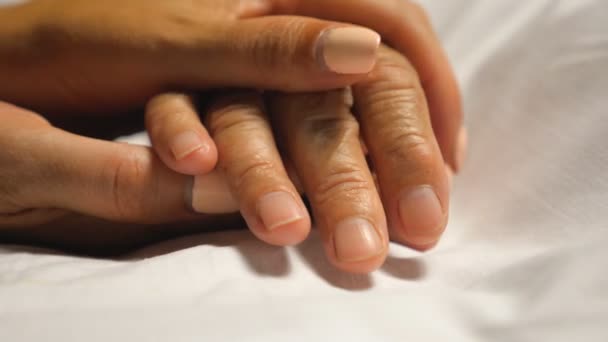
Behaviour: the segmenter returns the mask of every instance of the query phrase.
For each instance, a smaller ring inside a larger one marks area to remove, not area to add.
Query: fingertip
[[[169,166],[175,171],[187,175],[198,176],[207,174],[215,169],[218,161],[218,154],[215,146],[212,142],[192,152],[179,160],[174,160]]]
[[[160,94],[148,102],[146,114],[146,126],[154,149],[167,167],[179,173],[192,176],[203,175],[213,170],[217,164],[218,154],[215,143],[200,120],[193,97],[185,94],[174,93]]]
[[[271,230],[267,229],[262,222],[259,221],[256,223],[251,220],[246,218],[249,226],[254,235],[261,240],[269,244],[277,246],[295,246],[306,240],[311,230],[311,222],[310,218],[308,215],[292,222],[285,223]]]
[[[372,223],[366,219],[358,218],[348,218],[337,224],[329,241],[326,245],[326,248],[329,259],[341,270],[352,273],[369,273],[380,267],[384,262],[388,248],[388,240],[384,238],[385,234],[380,233]]]
[[[384,252],[382,253],[367,259],[358,261],[346,262],[342,261],[338,259],[334,256],[329,258],[332,264],[337,268],[342,271],[355,274],[368,274],[373,272],[380,268],[384,263],[388,253]]]
[[[167,156],[165,156],[166,164],[175,171],[183,174],[195,176],[199,175],[203,175],[208,173],[215,169],[218,161],[218,153],[216,145],[206,132],[201,132],[187,131],[174,136],[170,141]]]
[[[257,200],[255,217],[248,214],[252,219],[247,220],[251,229],[264,241],[270,244],[284,246],[295,245],[305,240],[310,232],[311,226],[311,221],[309,213],[298,196],[286,191],[276,191],[260,196]]]
[[[416,244],[406,243],[404,244],[411,248],[420,252],[426,252],[436,247],[439,242],[438,239],[437,241],[425,244],[418,245]]]
[[[381,39],[379,34],[368,28],[312,18],[295,16],[275,16],[240,20],[226,31],[227,36],[225,40],[234,54],[230,58],[236,61],[235,65],[226,62],[210,71],[216,79],[234,86],[254,86],[283,91],[317,91],[335,89],[351,85],[366,76],[375,66]],[[225,61],[227,56],[223,56],[219,61]]]

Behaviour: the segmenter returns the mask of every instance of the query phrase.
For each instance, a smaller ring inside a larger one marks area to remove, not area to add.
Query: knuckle
[[[343,165],[335,169],[329,171],[327,175],[319,182],[317,186],[313,188],[313,193],[309,194],[313,199],[316,204],[322,206],[330,202],[346,198],[358,198],[362,194],[372,191],[374,186],[368,179],[363,171],[353,166]]]
[[[252,59],[255,65],[262,69],[293,65],[296,61],[298,48],[300,41],[301,34],[305,28],[303,21],[295,19],[282,19],[272,23],[268,23],[267,26],[257,38],[249,41],[248,49],[252,54]]]
[[[146,189],[145,185],[146,169],[150,157],[140,153],[133,152],[127,155],[123,155],[109,162],[108,171],[106,178],[109,184],[106,188],[110,190],[110,194],[116,218],[123,221],[134,221],[145,216],[145,206],[142,200],[142,194],[146,193],[150,193],[150,189]]]
[[[384,120],[391,122],[392,119],[405,118],[414,122],[425,113],[426,105],[426,101],[421,93],[416,88],[405,85],[400,86],[392,82],[382,82],[377,84],[367,92],[365,97],[360,100],[366,112],[365,117],[373,119]]]
[[[212,111],[208,119],[210,133],[215,137],[222,134],[227,134],[231,132],[239,132],[240,135],[245,135],[249,133],[258,131],[261,127],[265,128],[269,126],[262,113],[257,107],[249,104],[238,103],[234,103],[223,107],[220,109]]]
[[[385,81],[398,83],[399,82],[404,83],[412,87],[420,84],[420,78],[416,69],[404,56],[399,54],[398,52],[387,47],[385,47],[380,50],[377,63],[375,68],[368,79],[368,83],[370,82]]]
[[[415,131],[402,131],[399,133],[393,134],[383,149],[383,153],[387,159],[392,161],[392,163],[402,165],[419,165],[424,169],[423,165],[431,165],[434,161],[434,156],[433,149],[426,139],[426,137]]]
[[[269,180],[278,180],[276,173],[276,165],[270,161],[259,157],[254,157],[254,160],[249,162],[247,165],[238,169],[234,172],[235,187],[239,190],[242,186],[255,185],[263,185],[265,184],[259,181],[264,179]]]
[[[311,142],[318,146],[332,146],[341,145],[359,137],[360,125],[353,115],[339,115],[323,113],[318,113],[305,118],[301,127],[306,132],[306,136],[309,137]]]
[[[431,131],[430,122],[428,118],[425,99],[417,89],[409,88],[403,88],[373,92],[366,98],[365,113],[361,118],[367,126],[368,123],[371,127],[378,127],[374,134],[382,139],[382,148],[381,153],[388,159],[400,164],[423,163],[423,164],[432,163],[433,155],[433,149],[428,132]]]
[[[403,87],[392,88],[392,85],[377,85],[378,89],[372,89],[362,100],[361,106],[364,114],[361,116],[364,123],[373,127],[380,127],[380,136],[389,138],[396,133],[403,132],[410,132],[414,135],[424,136],[424,133],[431,129],[426,100],[423,95],[418,89]]]

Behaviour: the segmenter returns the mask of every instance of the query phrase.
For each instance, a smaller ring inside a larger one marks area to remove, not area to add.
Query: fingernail
[[[367,260],[382,253],[384,249],[382,241],[377,231],[368,220],[359,218],[351,218],[343,221],[336,226],[333,239],[337,259],[344,262],[355,262]]]
[[[456,153],[456,167],[458,171],[462,168],[465,162],[466,158],[467,151],[468,145],[468,133],[467,129],[463,127],[460,131],[458,137]]]
[[[223,175],[216,170],[206,175],[194,177],[189,189],[186,192],[186,201],[195,212],[202,214],[225,214],[239,212],[239,205],[231,192]]]
[[[303,209],[289,193],[285,192],[274,192],[265,195],[259,199],[257,206],[258,214],[266,229],[271,231],[285,226],[303,219],[304,217]]]
[[[443,212],[441,204],[437,195],[430,186],[419,186],[404,195],[399,204],[399,212],[402,225],[406,232],[408,238],[416,239],[412,243],[419,245],[429,244],[435,242],[438,238],[438,231],[442,228],[443,218]]]
[[[181,160],[196,151],[205,147],[205,144],[200,136],[196,133],[192,131],[188,131],[179,134],[173,138],[173,139],[170,143],[170,148],[176,160]]]
[[[375,64],[378,50],[381,39],[379,34],[369,29],[360,27],[339,27],[326,30],[321,35],[317,44],[317,58],[326,68],[336,73],[343,74],[356,74],[367,73],[371,71]]]

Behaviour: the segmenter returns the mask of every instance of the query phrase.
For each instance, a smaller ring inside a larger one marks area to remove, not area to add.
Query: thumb
[[[149,147],[91,139],[66,132],[48,125],[39,125],[34,129],[19,129],[10,137],[4,136],[1,143],[6,152],[0,151],[0,160],[11,166],[9,177],[0,177],[0,190],[7,184],[16,186],[9,199],[23,210],[43,208],[59,208],[114,221],[142,223],[162,223],[201,218],[191,210],[193,198],[189,198],[192,191],[193,182],[192,177],[181,175],[168,169]],[[210,202],[212,211],[205,214],[229,213],[239,211],[217,188],[220,184],[211,184],[198,190],[199,202]]]
[[[207,51],[204,66],[198,72],[203,83],[215,86],[229,86],[262,88],[287,91],[302,91],[323,90],[350,85],[371,71],[375,65],[377,52],[380,42],[380,36],[375,32],[367,28],[310,18],[291,16],[274,16],[268,17],[238,20],[220,28],[213,42],[214,48]],[[184,78],[193,77],[190,69]],[[200,65],[200,53],[197,59]]]

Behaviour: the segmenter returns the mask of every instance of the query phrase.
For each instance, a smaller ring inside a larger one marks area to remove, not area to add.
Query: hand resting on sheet
[[[67,132],[49,123],[69,122],[76,112],[88,115],[89,121],[123,119],[98,115],[111,110],[114,114],[131,111],[168,85],[154,78],[166,75],[144,46],[118,39],[123,31],[116,31],[117,38],[103,28],[91,25],[91,19],[105,15],[73,0],[73,16],[48,14],[55,30],[42,35],[48,47],[67,49],[68,52],[56,52],[51,60],[58,64],[30,69],[18,68],[27,61],[10,60],[14,88],[1,89],[2,99],[50,114],[39,114],[7,103],[0,104],[0,227],[6,237],[23,237],[32,241],[62,241],[71,246],[93,246],[114,241],[119,246],[164,236],[162,227],[182,226],[177,232],[191,232],[195,222],[202,229],[238,224],[223,214],[240,210],[248,226],[259,239],[277,245],[299,244],[310,231],[310,216],[297,191],[308,195],[317,227],[321,230],[328,258],[340,268],[351,272],[367,272],[377,268],[385,259],[389,238],[422,250],[435,245],[447,221],[449,203],[449,169],[442,158],[458,160],[452,153],[442,154],[419,75],[424,74],[396,51],[383,45],[372,62],[359,69],[352,63],[346,67],[334,64],[336,70],[358,71],[348,75],[332,72],[328,66],[312,71],[319,61],[305,61],[306,54],[288,56],[317,48],[315,40],[296,39],[302,47],[275,35],[278,44],[290,44],[291,49],[271,49],[264,53],[268,60],[277,61],[281,58],[293,65],[283,62],[260,66],[258,61],[251,66],[238,53],[253,54],[245,49],[259,44],[245,43],[217,64],[212,53],[208,64],[189,57],[207,50],[178,50],[168,68],[198,65],[207,69],[197,74],[174,74],[180,88],[210,89],[219,86],[254,86],[276,90],[321,90],[352,84],[352,95],[348,89],[314,93],[290,94],[273,91],[230,90],[198,93],[204,105],[196,106],[191,96],[176,92],[159,95],[148,102],[145,121],[154,147],[112,143]],[[258,18],[247,24],[293,28],[296,20],[318,35],[331,24],[307,18]],[[107,59],[100,50],[82,48],[90,44],[114,48],[121,58]],[[135,33],[137,42],[159,38],[161,31]],[[66,90],[54,83],[56,80],[85,81]],[[37,75],[42,80],[29,88],[21,82]],[[248,17],[263,9],[244,7]],[[300,189],[289,179],[287,169],[301,184]],[[84,233],[83,227],[95,227],[96,234]],[[158,6],[160,14],[177,9]],[[72,72],[67,63],[79,61]],[[459,150],[442,144],[443,151]],[[60,33],[75,33],[76,40]],[[135,57],[144,59],[139,63],[129,60]],[[135,70],[123,67],[139,64]],[[232,74],[239,68],[239,79]]]

